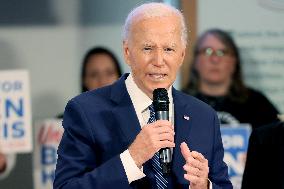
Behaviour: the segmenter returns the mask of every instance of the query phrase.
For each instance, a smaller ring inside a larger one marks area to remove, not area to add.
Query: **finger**
[[[197,168],[192,167],[186,164],[186,165],[183,166],[183,169],[188,173],[186,174],[197,176],[198,177],[202,175],[200,170]]]
[[[158,120],[156,121],[152,123],[151,123],[154,127],[158,127],[167,126],[172,129],[173,129],[173,126],[171,122],[167,120]]]
[[[199,171],[198,176],[203,177],[208,177],[208,175],[209,169],[207,160],[205,158],[205,161],[207,162],[203,163],[197,159],[192,158],[194,157],[189,157],[187,160],[187,161],[186,165],[191,167],[193,168],[197,168],[200,172]]]
[[[199,185],[199,188],[209,188],[208,185],[208,180],[203,178],[197,177],[193,175],[184,174],[184,178],[190,182],[190,187],[191,185],[193,189],[194,184],[195,186]]]
[[[196,159],[191,156],[187,158],[186,161],[188,165],[199,169],[204,169],[204,165],[197,159]]]
[[[159,134],[157,139],[161,141],[167,140],[173,142],[174,142],[174,135],[171,133],[161,133],[163,134]]]
[[[192,154],[191,154],[193,158],[198,159],[200,162],[205,163],[206,162],[206,158],[200,153],[195,151],[192,151]]]
[[[181,150],[181,152],[184,158],[187,159],[190,157],[191,157],[191,153],[186,143],[184,142],[182,142],[180,146]]]
[[[159,141],[158,145],[159,149],[156,151],[158,151],[162,148],[174,148],[175,147],[175,143],[170,141],[165,140],[163,141]]]
[[[169,133],[170,134],[173,136],[175,135],[174,129],[173,131],[171,128],[167,127],[158,127],[160,128],[156,128],[154,132],[157,134]]]
[[[144,126],[143,128],[147,128],[147,129],[152,131],[153,134],[153,132],[155,133],[170,132],[174,133],[174,129],[172,124],[169,122],[164,120],[160,120],[158,123],[158,121]]]
[[[196,176],[187,174],[184,174],[184,178],[190,182],[192,184],[196,184],[200,181],[197,181],[200,179]]]

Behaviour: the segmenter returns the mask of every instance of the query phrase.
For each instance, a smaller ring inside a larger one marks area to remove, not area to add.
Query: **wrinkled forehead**
[[[158,33],[163,33],[174,34],[178,33],[178,35],[181,35],[181,25],[179,21],[179,18],[175,15],[169,15],[165,16],[158,16],[152,17],[154,16],[148,17],[140,17],[135,20],[132,24],[129,29],[129,37],[133,36],[136,34],[140,33],[149,34],[154,33],[158,31]]]

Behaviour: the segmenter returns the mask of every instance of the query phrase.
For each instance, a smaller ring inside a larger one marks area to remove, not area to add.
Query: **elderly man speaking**
[[[54,189],[108,189],[155,188],[159,189],[170,188],[204,189],[211,188],[233,188],[228,178],[227,167],[223,160],[224,151],[221,139],[218,119],[214,111],[204,103],[190,96],[183,94],[172,87],[178,71],[184,59],[187,37],[184,19],[180,11],[170,6],[160,3],[148,3],[135,8],[127,17],[124,28],[123,49],[125,61],[131,68],[131,73],[123,75],[117,82],[109,86],[81,94],[68,102],[64,113],[63,126],[65,130],[58,151],[58,157],[54,185]],[[169,105],[169,120],[155,120],[152,103],[154,89],[163,88],[168,93]],[[158,154],[160,150],[169,148],[172,154],[169,173],[163,174]]]

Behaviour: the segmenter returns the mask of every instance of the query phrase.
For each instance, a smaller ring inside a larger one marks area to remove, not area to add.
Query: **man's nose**
[[[165,62],[164,61],[164,53],[163,49],[157,49],[155,55],[154,54],[155,57],[153,63],[155,66],[163,66]]]

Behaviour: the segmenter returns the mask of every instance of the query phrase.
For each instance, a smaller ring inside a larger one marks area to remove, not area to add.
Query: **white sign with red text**
[[[34,162],[34,183],[35,189],[52,189],[53,187],[52,185],[54,180],[56,164],[57,156],[57,149],[63,134],[64,130],[62,126],[62,119],[50,119],[48,120],[40,121],[35,124],[35,148],[33,156]]]
[[[26,153],[32,151],[32,136],[31,113],[30,92],[29,73],[24,70],[2,70],[0,73],[0,151],[7,154],[12,153]]]

